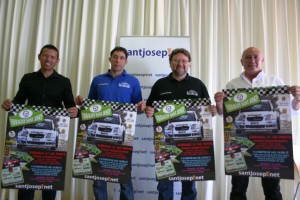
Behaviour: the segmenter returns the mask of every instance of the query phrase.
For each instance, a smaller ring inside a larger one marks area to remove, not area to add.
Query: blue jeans
[[[173,182],[169,181],[164,181],[166,182],[161,181],[163,182],[158,182],[157,190],[159,191],[159,195],[158,199],[161,200],[173,200]],[[188,182],[181,182],[182,184],[182,191],[181,200],[196,200],[197,194],[195,183],[194,181],[189,181],[191,182],[186,181]]]
[[[247,199],[246,194],[247,189],[249,180],[249,177],[239,176],[232,176],[232,190],[230,194],[230,200],[245,200]],[[279,182],[280,184],[280,179],[276,178],[261,178],[262,185],[265,197],[265,200],[282,200],[282,196],[280,191],[280,187]]]
[[[93,188],[94,194],[95,196],[95,200],[108,200],[107,187],[107,182],[103,181],[94,181]],[[134,200],[134,196],[133,189],[132,181],[130,180],[131,181],[127,184],[120,184],[120,191],[121,189],[120,196],[120,200]]]
[[[34,198],[34,194],[35,190],[29,190],[23,189],[19,189],[18,192],[18,200],[33,200]],[[56,196],[56,191],[54,190],[46,190],[42,191],[42,199],[45,200],[55,200]]]

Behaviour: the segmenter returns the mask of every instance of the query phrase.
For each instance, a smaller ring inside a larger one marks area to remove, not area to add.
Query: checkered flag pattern
[[[153,103],[153,108],[157,109],[155,110],[160,110],[162,107],[168,103],[172,103],[177,105],[182,104],[186,105],[185,106],[185,107],[190,108],[202,106],[206,106],[211,104],[211,102],[209,98],[201,98],[197,99],[181,99],[170,101],[165,100],[155,101]]]
[[[31,109],[35,111],[39,111],[44,113],[44,115],[51,116],[69,116],[69,115],[66,109],[60,108],[56,108],[41,106],[33,106],[21,104],[14,104],[12,108],[8,111],[14,115],[15,115],[22,110],[26,108]]]
[[[88,99],[87,99],[83,99],[82,107],[83,105],[84,109],[89,109],[87,108],[96,102],[96,100]]]
[[[9,113],[13,113],[14,115],[19,112],[19,111],[24,109],[26,105],[22,104],[14,104],[9,111]]]
[[[225,88],[223,91],[226,96],[230,97],[234,95],[239,92],[246,91],[247,93],[251,93],[256,92],[261,96],[265,96],[274,94],[276,95],[281,94],[285,94],[289,93],[287,84],[283,86],[269,87],[264,87],[246,88],[228,89],[225,90]]]
[[[93,104],[98,103],[102,105],[109,106],[111,106],[112,110],[117,111],[130,111],[137,112],[137,108],[135,104],[123,103],[114,102],[106,101],[98,101],[90,99],[83,99],[83,104],[81,105],[85,108],[83,109],[87,109]]]

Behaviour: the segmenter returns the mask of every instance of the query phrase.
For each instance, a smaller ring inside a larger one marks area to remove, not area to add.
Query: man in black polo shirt
[[[174,49],[169,56],[169,61],[172,72],[167,77],[159,79],[153,86],[149,97],[146,103],[146,113],[147,117],[152,117],[154,113],[154,110],[151,104],[155,101],[162,100],[189,99],[202,98],[209,98],[209,95],[205,85],[202,81],[196,78],[191,76],[187,73],[190,67],[191,57],[189,52],[186,49],[181,48],[177,49]],[[159,200],[173,200],[173,182],[169,181],[165,181],[163,182],[159,182],[157,188],[159,192]],[[197,193],[195,183],[194,181],[186,181],[182,183],[182,200],[195,200],[197,197]],[[216,113],[216,110],[215,106],[210,106],[210,110],[213,117]]]
[[[37,72],[28,73],[23,76],[19,85],[19,89],[16,95],[13,100],[7,99],[3,102],[2,107],[5,110],[9,110],[14,104],[25,104],[27,99],[28,106],[29,105],[43,106],[60,108],[64,107],[68,108],[68,110],[70,117],[77,117],[78,110],[75,104],[70,81],[69,79],[57,73],[54,68],[59,62],[59,51],[55,46],[51,45],[47,45],[42,48],[38,57],[41,67]],[[34,200],[34,190],[30,190],[20,189],[18,192],[18,200]],[[54,200],[56,196],[56,190],[45,191],[42,192],[42,196],[43,200]]]

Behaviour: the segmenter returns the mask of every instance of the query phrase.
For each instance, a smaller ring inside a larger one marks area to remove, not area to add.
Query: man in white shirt
[[[264,59],[262,52],[258,49],[254,47],[250,47],[245,49],[242,55],[241,63],[244,69],[240,76],[234,79],[227,83],[226,87],[227,89],[259,87],[276,86],[284,85],[283,81],[279,78],[275,76],[265,74],[262,70],[262,66]],[[247,200],[246,193],[249,181],[249,177],[245,176],[232,176],[232,189],[230,195],[230,200]],[[280,190],[280,178],[261,178],[262,182],[262,185],[266,200],[282,200],[282,196]],[[300,86],[290,86],[289,89],[293,97],[292,106],[293,110],[298,110],[300,106]],[[221,114],[223,113],[223,99],[226,95],[222,92],[217,92],[214,96],[218,113]]]

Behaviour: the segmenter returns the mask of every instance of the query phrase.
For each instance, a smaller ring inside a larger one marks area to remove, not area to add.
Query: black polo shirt
[[[39,71],[26,74],[23,76],[19,84],[19,89],[13,101],[14,103],[19,104],[25,104],[27,99],[27,105],[45,106],[54,107],[61,107],[59,108],[65,107],[67,108],[75,106],[73,93],[72,92],[71,84],[69,79],[59,74],[55,70],[52,75],[46,78],[43,75],[40,69]]]
[[[193,77],[188,74],[186,76],[184,80],[178,81],[172,77],[172,73],[171,73],[166,77],[162,78],[156,81],[151,90],[151,92],[147,100],[146,105],[148,106],[152,106],[153,101],[164,100],[186,99],[205,98],[209,98],[209,95],[206,87],[203,82],[199,79]]]

